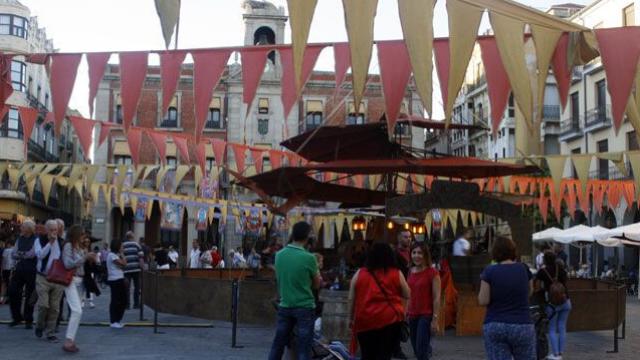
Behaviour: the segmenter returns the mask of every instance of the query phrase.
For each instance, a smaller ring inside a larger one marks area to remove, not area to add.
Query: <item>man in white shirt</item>
[[[37,337],[42,337],[44,333],[49,342],[57,342],[58,340],[54,333],[59,312],[59,308],[62,295],[64,291],[64,286],[47,281],[46,277],[52,265],[54,260],[60,259],[61,253],[61,245],[62,239],[58,239],[59,225],[56,220],[50,220],[46,222],[47,237],[40,238],[36,241],[34,246],[36,255],[38,260],[37,264],[36,289],[38,296],[38,315],[35,333]]]
[[[543,244],[540,249],[540,253],[537,255],[535,260],[536,264],[536,270],[540,270],[543,266],[544,262],[544,253],[549,250],[550,250],[550,246],[547,244]]]
[[[168,255],[170,262],[170,268],[172,268],[172,269],[177,267],[178,263],[179,254],[178,253],[173,246],[170,246],[169,249]]]
[[[199,249],[199,241],[195,238],[192,242],[192,248],[190,254],[188,268],[200,268],[200,262],[199,260],[201,253]]]
[[[453,245],[453,256],[470,256],[471,245],[469,240],[473,238],[473,229],[466,229],[461,237],[456,240]]]

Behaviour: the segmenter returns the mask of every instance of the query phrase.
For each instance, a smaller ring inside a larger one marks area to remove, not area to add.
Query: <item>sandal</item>
[[[61,348],[66,352],[73,353],[75,353],[79,351],[79,348],[74,344],[73,344],[69,346],[65,345]]]

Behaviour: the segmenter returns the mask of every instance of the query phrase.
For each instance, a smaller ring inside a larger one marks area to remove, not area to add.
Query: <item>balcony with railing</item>
[[[567,141],[583,136],[583,130],[580,124],[580,117],[571,117],[573,118],[565,119],[561,124],[559,140],[562,141]]]
[[[607,168],[601,168],[589,172],[589,179],[610,180],[633,180],[633,175],[631,172],[628,174],[622,172],[618,167],[614,166],[610,166]],[[627,169],[631,169],[631,165],[627,161],[626,166]]]
[[[176,128],[178,127],[178,123],[177,119],[165,119],[160,123],[160,127],[163,128]]]
[[[429,130],[426,134],[425,141],[425,147],[431,146],[437,144],[440,140],[440,134],[434,131],[435,132],[431,132]]]
[[[560,122],[560,116],[561,112],[560,105],[544,105],[542,111],[542,117],[545,122]]]
[[[585,131],[588,132],[596,131],[602,129],[609,128],[612,124],[612,119],[610,105],[604,106],[599,106],[595,108],[588,110],[585,125]]]

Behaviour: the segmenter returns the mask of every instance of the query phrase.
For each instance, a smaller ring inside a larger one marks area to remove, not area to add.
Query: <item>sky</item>
[[[32,17],[37,15],[39,26],[45,28],[48,38],[53,39],[54,47],[61,52],[84,52],[134,50],[159,50],[165,47],[153,0],[19,0],[30,9]],[[179,42],[179,48],[201,48],[242,45],[244,40],[241,4],[244,0],[182,0]],[[311,27],[309,42],[327,42],[346,41],[347,37],[344,25],[344,17],[340,0],[319,0]],[[401,39],[402,35],[396,0],[379,0],[374,30],[374,40]],[[88,118],[88,81],[86,66],[83,61],[79,70],[73,94],[69,106],[78,110]],[[434,20],[434,33],[436,37],[448,35],[445,1],[441,0],[436,5]],[[523,0],[519,2],[545,11],[550,5],[569,2],[565,0]],[[315,69],[324,70],[333,70],[333,56],[330,50],[324,50]],[[370,72],[377,72],[377,59],[374,51]],[[271,0],[275,5],[286,7],[286,0]],[[287,25],[284,42],[290,43],[290,31]],[[573,3],[586,4],[592,1],[572,0]],[[157,59],[150,58],[150,64],[157,64]],[[489,26],[485,16],[482,27]],[[434,99],[440,95],[436,88]]]

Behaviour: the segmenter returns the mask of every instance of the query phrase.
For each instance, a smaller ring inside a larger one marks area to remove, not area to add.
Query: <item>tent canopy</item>
[[[552,227],[533,234],[532,237],[533,242],[542,242],[553,241],[553,236],[563,231],[563,230],[556,227]]]
[[[596,241],[603,246],[610,246],[608,247],[627,245],[640,246],[640,223],[635,223],[633,224],[626,225],[611,229],[607,229],[607,231],[596,235]]]
[[[599,226],[590,227],[583,225],[576,225],[576,226],[563,230],[557,234],[553,235],[553,240],[560,243],[566,244],[570,244],[578,242],[588,242],[592,243],[596,240],[596,236],[607,232],[609,229]]]

